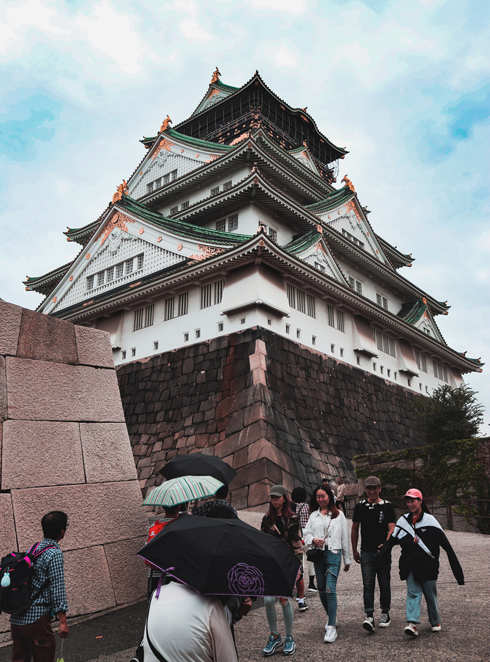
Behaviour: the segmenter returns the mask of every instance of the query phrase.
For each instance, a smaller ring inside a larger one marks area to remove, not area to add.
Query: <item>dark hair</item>
[[[205,516],[209,518],[224,519],[238,519],[237,515],[235,515],[233,511],[229,507],[222,505],[217,505],[210,509]]]
[[[281,517],[288,523],[290,519],[295,513],[291,510],[291,503],[289,497],[286,495],[282,495],[284,500],[281,513]],[[269,508],[265,516],[275,525],[278,515],[276,508],[272,506],[272,502],[269,502]]]
[[[335,501],[334,496],[332,490],[328,487],[322,484],[316,487],[313,492],[312,496],[310,500],[309,508],[310,514],[319,509],[319,504],[318,504],[316,496],[319,490],[323,490],[327,495],[329,500],[327,509],[330,512],[333,519],[337,517],[340,512],[335,505]]]
[[[342,477],[338,477],[337,480],[337,484],[339,485],[344,484],[344,481]]]
[[[428,514],[431,514],[428,506],[425,501],[426,500],[422,500],[421,507],[422,507],[422,511]]]
[[[215,498],[224,499],[226,499],[229,490],[227,485],[224,485],[220,488],[219,488],[215,494]]]
[[[67,525],[67,515],[61,511],[51,511],[43,516],[41,524],[43,531],[44,537],[55,540],[60,536],[62,530],[66,531]]]
[[[297,503],[301,503],[305,502],[307,498],[307,494],[305,489],[302,487],[298,487],[294,488],[291,494],[291,498],[293,502]]]
[[[176,504],[178,505],[170,506],[166,506],[164,507],[165,515],[166,518],[175,517],[177,516],[180,510],[181,504]]]

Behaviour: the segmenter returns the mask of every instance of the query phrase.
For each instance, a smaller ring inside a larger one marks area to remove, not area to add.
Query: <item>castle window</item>
[[[120,263],[116,265],[116,279],[118,279],[122,277],[124,272],[124,263]]]
[[[287,293],[289,305],[292,308],[296,308],[296,289],[293,285],[287,284]]]
[[[170,172],[170,177],[171,181],[173,181],[177,179],[178,171],[179,170],[175,169],[174,170]]]
[[[201,309],[203,309],[212,306],[212,286],[213,285],[209,284],[201,287]]]
[[[215,196],[219,194],[220,190],[219,186],[211,189],[211,196]]]
[[[344,349],[342,348],[340,348],[340,356],[343,357],[344,355]]]
[[[154,350],[158,350],[159,344],[159,342],[158,341],[154,341]]]
[[[136,310],[135,309],[134,324],[134,331],[136,331],[153,325],[154,319],[154,303],[146,307]]]
[[[233,214],[228,217],[228,232],[231,232],[237,229],[238,229],[238,214]]]
[[[447,383],[448,383],[448,372],[446,367],[435,361],[433,363],[434,373],[435,377]]]
[[[427,373],[427,363],[426,356],[422,354],[417,351],[414,351],[414,353],[417,365],[419,370]]]
[[[126,275],[132,273],[133,271],[133,258],[132,258],[125,261],[125,273]]]
[[[358,246],[362,248],[364,248],[364,242],[361,241],[351,234],[344,229],[342,229],[342,235],[348,239],[353,243]]]
[[[223,186],[223,191],[226,191],[232,188],[232,182],[231,180],[229,181],[224,183]]]
[[[137,270],[141,270],[143,268],[144,260],[144,254],[141,254],[137,256]]]
[[[123,361],[124,360],[126,359],[126,352],[124,349],[121,353],[121,357]]]
[[[297,338],[300,339],[301,335],[301,330],[299,329],[297,329]]]
[[[105,278],[105,273],[104,271],[97,273],[97,287],[98,287],[104,284]]]
[[[173,215],[178,213],[178,205],[171,208],[170,209],[170,215]]]
[[[112,282],[114,279],[114,267],[111,267],[107,269],[106,274],[107,274],[106,279],[107,283]]]
[[[201,333],[199,328],[195,330],[195,335],[196,339],[200,338]]]
[[[215,305],[221,303],[223,294],[224,280],[219,280],[221,281],[216,281],[214,284],[214,303]]]
[[[328,324],[329,326],[334,327],[335,327],[335,311],[334,307],[328,304],[327,304]]]
[[[162,185],[162,178],[158,178],[154,183],[156,189],[160,188]]]
[[[269,236],[272,240],[277,241],[277,230],[273,229],[274,228],[269,227]]]
[[[216,222],[216,230],[218,231],[225,232],[226,230],[226,219],[220,219],[220,220]]]
[[[223,322],[219,322],[218,325],[218,332],[222,332],[224,327],[224,326]]]
[[[184,210],[189,208],[189,203],[190,205],[189,201],[184,201],[186,202],[183,202],[181,206],[181,210]]]
[[[388,299],[380,294],[376,292],[376,296],[377,304],[387,310],[388,310]]]
[[[178,316],[186,315],[188,312],[188,292],[187,292],[180,294],[178,298]]]
[[[344,332],[344,315],[343,311],[341,311],[337,310],[337,329],[342,332]]]
[[[133,358],[136,354],[136,348],[131,348],[131,355]]]
[[[360,294],[362,294],[362,283],[356,279],[351,276],[348,277],[349,283],[350,285],[353,290]]]
[[[87,285],[87,291],[89,291],[93,289],[94,287],[94,280],[95,276],[93,275],[86,278],[88,279],[86,281]]]
[[[316,336],[312,336],[312,345],[316,345]]]
[[[147,185],[147,193],[151,193],[153,190],[153,182],[152,182],[148,184]]]
[[[296,294],[296,300],[297,306],[296,306],[298,311],[304,313],[306,312],[305,299],[305,292],[301,291],[302,290],[297,289]]]
[[[175,298],[173,297],[165,300],[164,319],[164,321],[166,321],[174,318],[174,310]]]
[[[315,299],[312,295],[307,294],[303,291],[287,283],[287,294],[290,307],[295,309],[312,317],[316,318]]]
[[[285,331],[286,329],[286,334],[289,334],[290,332],[290,325],[286,324]]]
[[[334,354],[335,350],[335,345],[333,344],[331,344],[331,353]]]
[[[309,317],[315,318],[316,316],[315,304],[315,300],[314,296],[308,294],[307,297],[307,313]]]
[[[189,333],[184,333],[184,342],[190,341],[189,340]]]
[[[381,351],[390,355],[396,357],[395,343],[394,339],[384,334],[378,330],[372,328],[373,337],[376,341],[377,345],[377,348]]]

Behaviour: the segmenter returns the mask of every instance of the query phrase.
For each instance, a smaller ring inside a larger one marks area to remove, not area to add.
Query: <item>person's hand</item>
[[[247,597],[245,597],[241,599],[241,605],[237,613],[241,615],[241,616],[245,616],[249,613],[252,608],[252,602],[251,598]]]
[[[360,563],[360,554],[357,550],[353,552],[353,557],[356,563]]]
[[[344,566],[344,572],[348,572],[350,568],[350,564],[348,564]]]
[[[66,621],[64,622],[60,622],[58,633],[58,636],[62,639],[67,638],[69,633],[69,629]]]
[[[320,538],[314,538],[313,541],[314,546],[323,547],[324,543],[324,539]]]
[[[417,544],[419,541],[418,537],[416,535],[413,540],[413,544]]]

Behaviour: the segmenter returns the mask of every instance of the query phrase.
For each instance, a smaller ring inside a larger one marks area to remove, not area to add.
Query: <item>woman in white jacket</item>
[[[330,643],[334,642],[337,638],[336,625],[337,601],[336,585],[341,565],[341,557],[344,556],[344,571],[348,571],[350,567],[350,557],[347,522],[343,513],[336,508],[333,493],[329,487],[322,485],[315,489],[310,500],[310,516],[303,533],[304,540],[309,549],[322,551],[318,559],[314,561],[317,586],[322,604],[328,616],[324,641]]]

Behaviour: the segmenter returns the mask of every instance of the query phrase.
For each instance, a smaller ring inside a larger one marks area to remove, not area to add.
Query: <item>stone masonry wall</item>
[[[417,396],[399,386],[327,357],[261,328],[255,328],[158,355],[144,362],[135,362],[118,367],[118,380],[133,453],[143,494],[163,480],[157,472],[177,453],[202,452],[219,455],[239,473],[230,484],[231,502],[235,507],[262,510],[267,501],[269,485],[282,483],[290,490],[297,485],[315,486],[322,475],[356,481],[351,459],[358,454],[400,449],[421,443],[412,426],[410,405]]]
[[[0,530],[0,557],[14,550],[22,551],[43,538],[40,519],[48,511],[61,510],[67,513],[69,526],[61,547],[64,553],[65,575],[70,616],[92,613],[131,602],[143,597],[146,591],[144,566],[135,554],[145,541],[147,520],[143,507],[119,393],[108,334],[52,318],[0,301]],[[9,630],[8,616],[1,614],[0,631]]]

